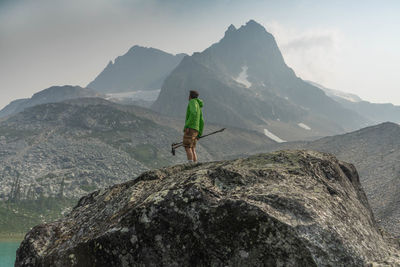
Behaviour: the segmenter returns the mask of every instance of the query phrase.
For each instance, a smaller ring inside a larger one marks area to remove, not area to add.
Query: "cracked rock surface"
[[[279,151],[234,160],[204,163],[195,165],[184,164],[146,172],[134,180],[92,193],[82,198],[69,215],[59,221],[34,227],[26,236],[17,252],[16,266],[380,266],[400,264],[397,246],[385,239],[379,231],[359,180],[357,172],[353,165],[339,161],[332,155],[309,151]]]

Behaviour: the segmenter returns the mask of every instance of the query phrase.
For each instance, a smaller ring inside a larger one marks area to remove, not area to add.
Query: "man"
[[[191,90],[189,96],[189,102],[187,107],[186,118],[184,129],[183,144],[186,150],[187,158],[189,163],[193,162],[197,162],[197,157],[195,149],[196,147],[197,139],[201,137],[203,131],[204,123],[202,111],[203,101],[198,98],[199,94],[197,91]]]

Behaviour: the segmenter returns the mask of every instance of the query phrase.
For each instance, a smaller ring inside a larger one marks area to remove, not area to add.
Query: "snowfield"
[[[298,123],[298,126],[306,130],[311,130],[311,128],[307,125],[303,123]]]
[[[117,99],[121,100],[126,99],[130,99],[134,101],[142,100],[149,101],[155,101],[160,93],[161,89],[157,89],[159,90],[143,90],[145,91],[140,90],[136,91],[119,93],[112,93],[105,95],[107,96],[107,100],[113,99]]]
[[[264,134],[268,137],[277,142],[280,143],[286,142],[286,141],[280,138],[274,134],[269,131],[269,130],[264,128]]]
[[[247,66],[242,66],[242,71],[238,76],[238,77],[234,79],[237,82],[243,85],[247,88],[250,88],[252,84],[247,80],[248,76],[247,72],[248,68]]]

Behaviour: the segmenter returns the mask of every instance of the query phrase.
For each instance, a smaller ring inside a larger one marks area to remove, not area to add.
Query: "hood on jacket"
[[[203,106],[204,105],[202,100],[197,98],[192,99],[196,101],[197,101],[201,109]]]

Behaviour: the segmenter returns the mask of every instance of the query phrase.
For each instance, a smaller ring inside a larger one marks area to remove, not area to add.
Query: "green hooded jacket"
[[[189,101],[186,114],[186,117],[184,129],[189,128],[197,130],[199,132],[198,137],[201,137],[203,131],[204,123],[202,111],[203,103],[203,101],[197,98],[194,98]]]

